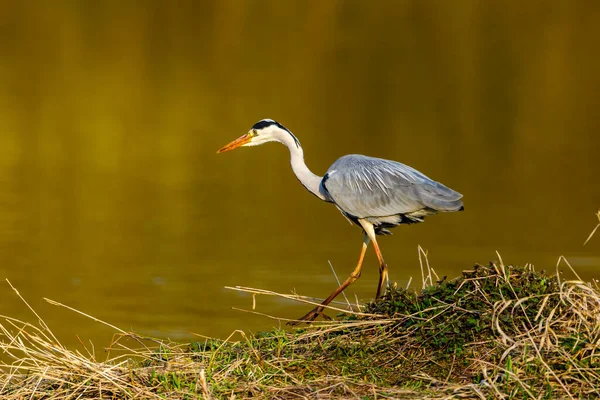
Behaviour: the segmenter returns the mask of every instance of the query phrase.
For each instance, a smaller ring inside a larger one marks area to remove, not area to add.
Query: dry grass
[[[361,312],[348,312],[338,321],[324,322],[299,330],[276,330],[251,337],[237,330],[228,340],[204,340],[186,345],[145,338],[114,328],[117,333],[103,360],[98,360],[92,348],[83,352],[68,349],[61,345],[40,317],[32,310],[37,322],[31,323],[0,316],[0,359],[6,360],[0,367],[0,396],[4,399],[134,398],[139,399],[245,398],[250,397],[286,398],[525,398],[595,398],[600,396],[600,289],[580,280],[563,280],[559,275],[549,276],[529,266],[518,268],[498,263],[473,268],[455,280],[437,282],[424,254],[423,288],[419,293],[394,287],[381,301],[363,306]],[[278,295],[255,289],[242,289],[258,295]]]
[[[586,240],[583,245],[585,246],[590,240],[594,235],[600,226],[600,223],[599,222],[592,231]],[[600,221],[600,210],[597,211],[596,216],[598,219]]]

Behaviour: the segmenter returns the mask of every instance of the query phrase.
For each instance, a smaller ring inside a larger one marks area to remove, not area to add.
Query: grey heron
[[[376,295],[376,299],[382,295],[384,284],[389,285],[388,270],[375,236],[391,234],[388,229],[403,224],[422,222],[425,217],[440,212],[463,211],[462,195],[416,170],[400,162],[354,154],[343,156],[334,162],[323,177],[318,176],[309,170],[304,161],[304,153],[299,141],[293,133],[281,124],[271,119],[263,119],[252,126],[248,132],[220,149],[217,153],[229,151],[242,146],[255,146],[274,141],[282,143],[289,149],[291,166],[296,177],[305,188],[319,199],[334,204],[349,221],[361,227],[363,231],[363,242],[357,265],[348,278],[318,306],[293,323],[314,320],[335,297],[360,277],[363,261],[368,244],[372,242],[379,264],[379,280]]]

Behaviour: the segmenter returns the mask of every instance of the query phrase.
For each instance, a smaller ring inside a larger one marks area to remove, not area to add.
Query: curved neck
[[[290,134],[282,132],[278,139],[282,143],[289,149],[290,155],[290,161],[292,169],[297,178],[304,187],[315,196],[324,201],[328,201],[328,197],[326,195],[321,189],[320,182],[321,184],[322,177],[316,175],[309,170],[304,161],[303,150],[298,141]]]

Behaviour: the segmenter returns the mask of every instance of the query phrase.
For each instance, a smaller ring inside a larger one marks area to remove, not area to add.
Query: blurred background
[[[594,214],[600,206],[600,52],[600,3],[595,1],[345,1],[341,0],[287,1],[61,1],[49,2],[3,2],[0,15],[0,278],[8,278],[66,344],[89,339],[106,346],[114,330],[44,302],[45,297],[60,301],[128,331],[185,341],[200,335],[225,337],[234,330],[268,330],[278,322],[231,308],[251,308],[251,297],[223,287],[238,285],[325,298],[336,286],[329,260],[342,280],[353,270],[361,245],[361,229],[349,225],[333,206],[317,200],[294,179],[286,148],[274,144],[217,155],[216,150],[247,131],[260,118],[274,118],[294,132],[304,146],[308,167],[321,176],[335,159],[350,152],[398,160],[464,194],[465,212],[430,217],[425,224],[399,227],[380,241],[393,280],[402,285],[421,282],[417,245],[427,249],[431,266],[442,276],[454,277],[475,264],[497,259],[497,250],[505,262],[554,271],[558,257],[564,254],[584,280],[600,276],[600,235],[582,245],[597,222]],[[378,273],[375,255],[369,250],[362,278],[345,292],[350,299],[367,301],[375,295]],[[300,317],[309,307],[277,299],[258,297],[257,311],[288,318]],[[0,314],[36,321],[3,279],[0,283]]]

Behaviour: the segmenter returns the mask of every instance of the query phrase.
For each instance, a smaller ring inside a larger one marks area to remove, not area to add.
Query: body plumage
[[[354,154],[344,156],[335,161],[322,179],[321,184],[332,200],[344,215],[359,226],[358,219],[365,218],[374,225],[376,233],[381,235],[390,233],[387,229],[403,224],[422,222],[424,217],[443,211],[458,211],[463,207],[461,194],[433,180],[416,170],[399,162]]]

